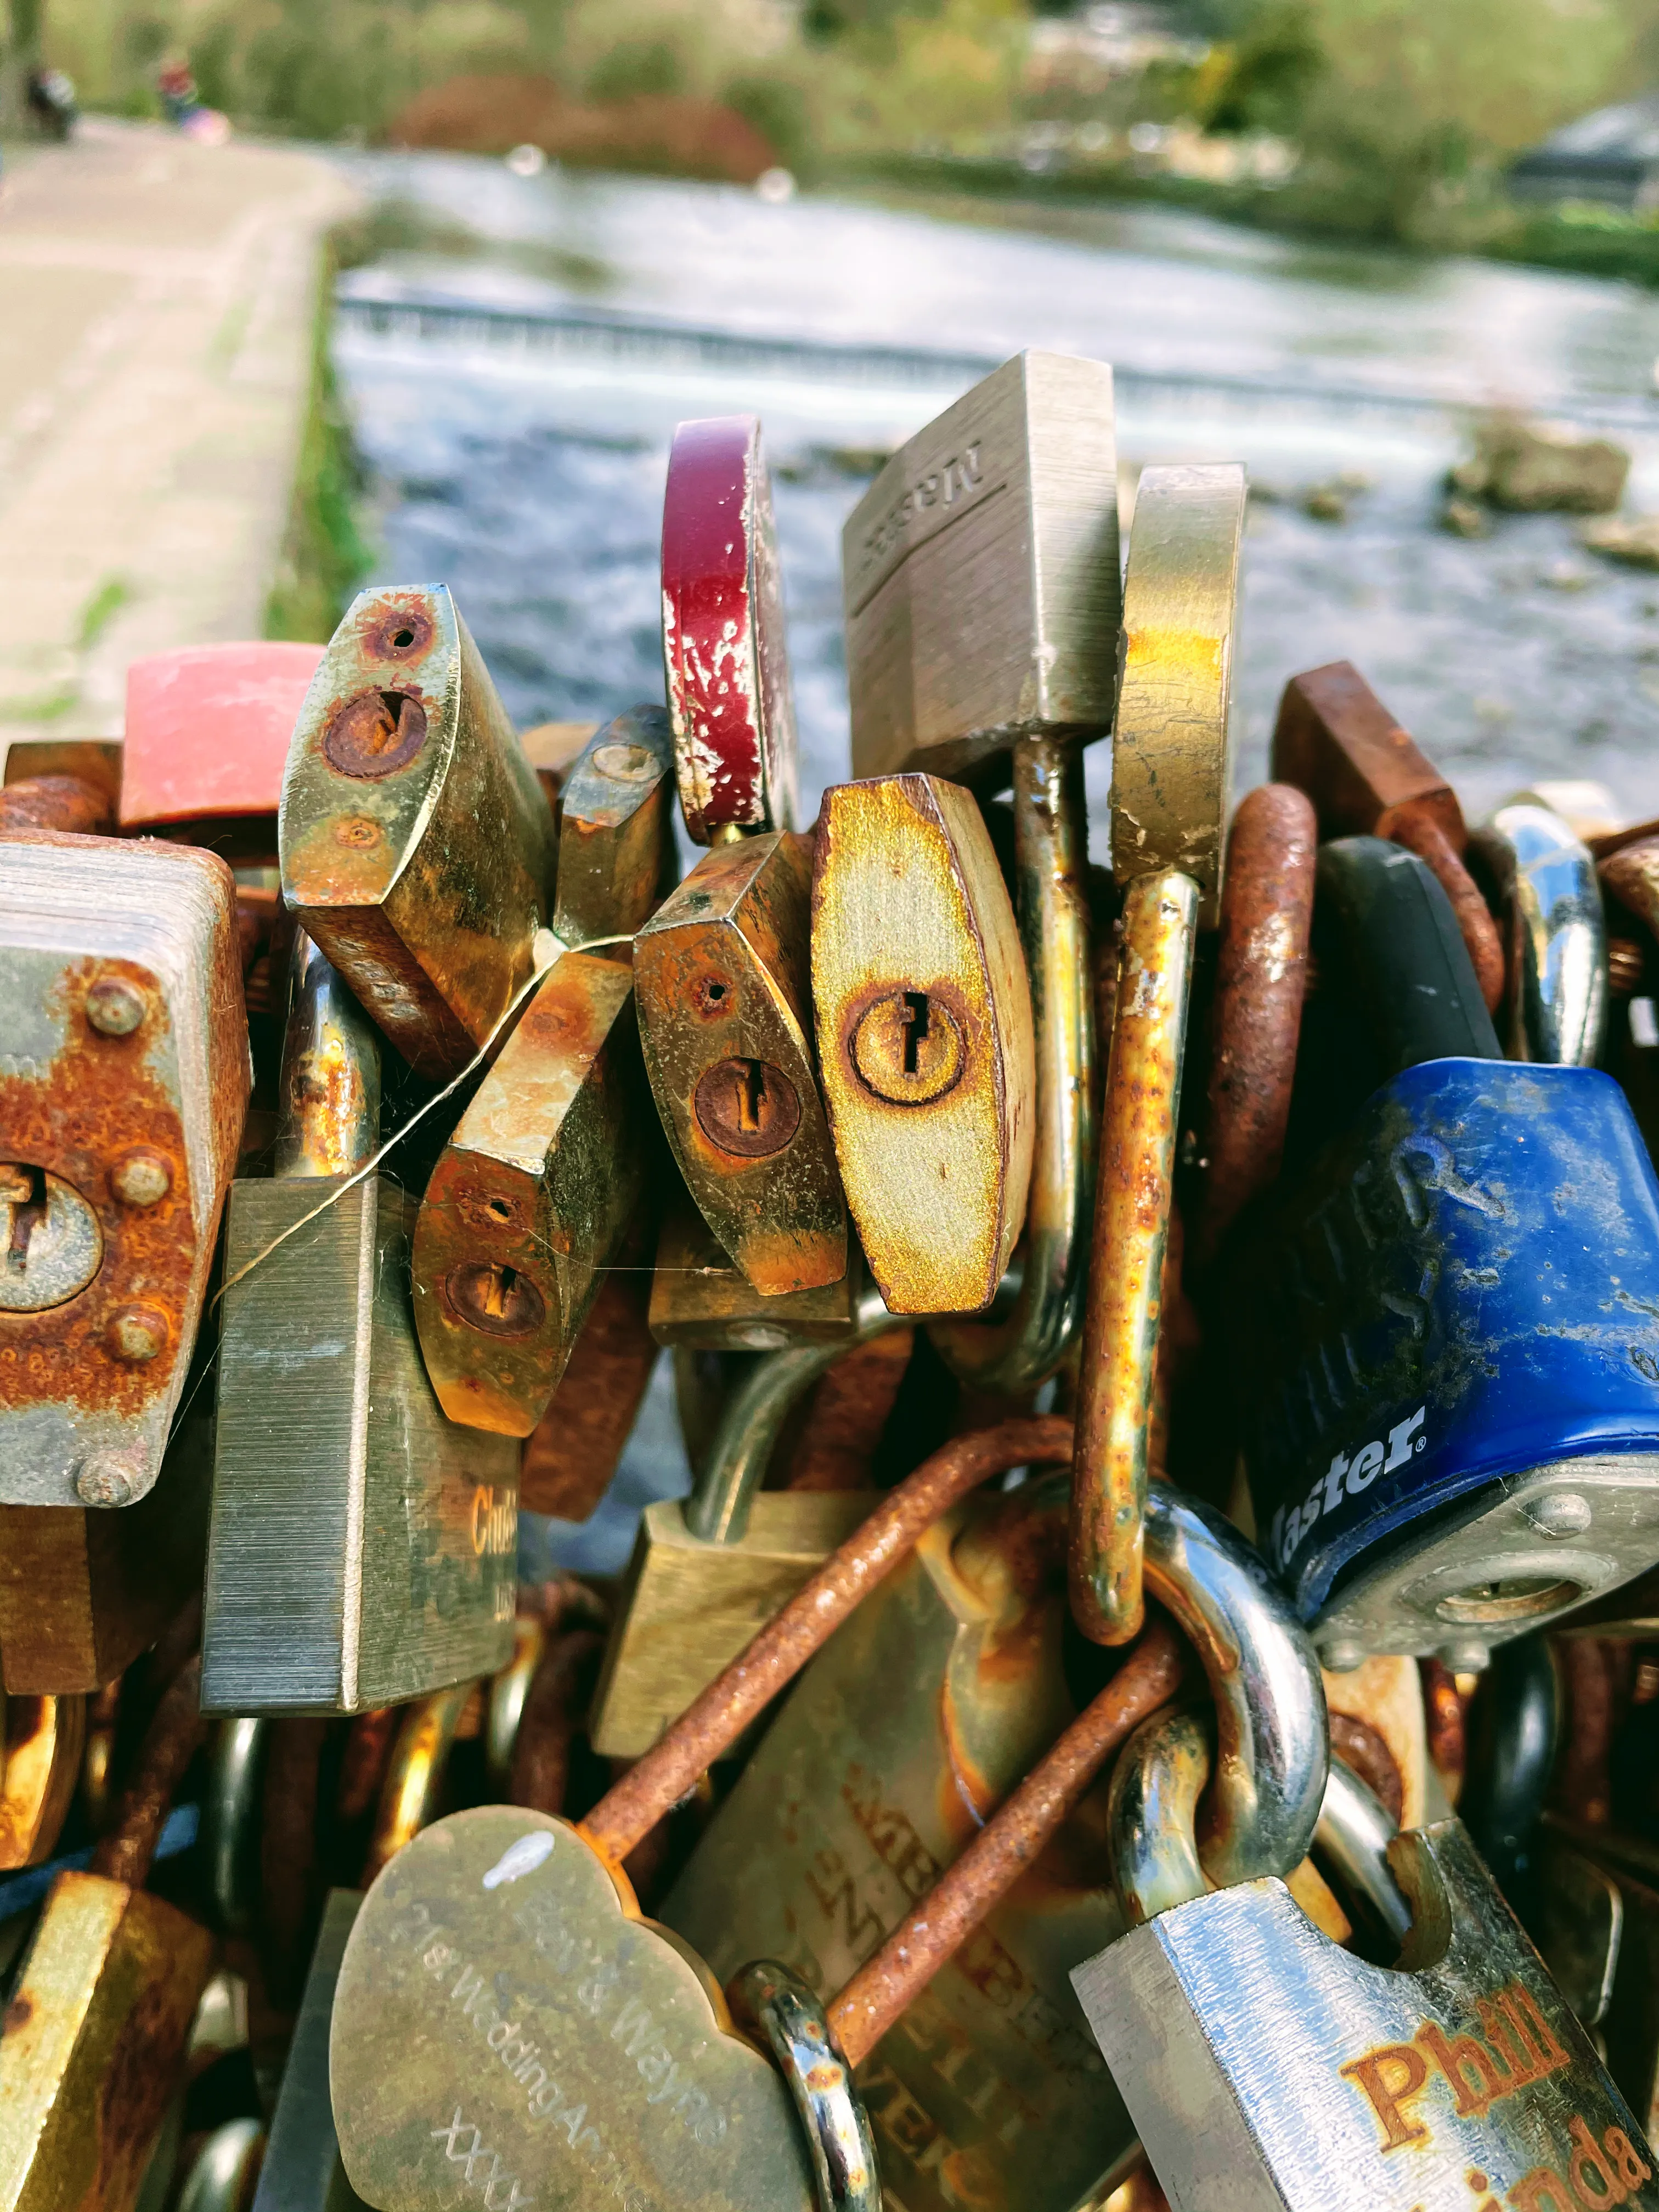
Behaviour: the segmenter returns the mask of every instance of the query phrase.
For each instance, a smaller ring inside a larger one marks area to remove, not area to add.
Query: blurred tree
[[[679,52],[669,40],[623,40],[604,54],[586,76],[584,89],[588,98],[599,100],[617,100],[644,94],[677,93],[684,89],[684,71]]]
[[[1327,53],[1316,33],[1309,7],[1300,0],[1256,10],[1236,40],[1217,44],[1194,76],[1192,104],[1197,119],[1212,131],[1237,134],[1265,130],[1293,138],[1299,134],[1308,97],[1328,67]]]
[[[15,131],[21,128],[27,119],[27,86],[30,73],[42,64],[42,0],[10,0],[3,63],[0,70],[0,127]]]

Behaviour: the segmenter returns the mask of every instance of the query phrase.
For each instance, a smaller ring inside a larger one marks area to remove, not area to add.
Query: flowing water
[[[773,469],[810,820],[822,785],[848,773],[847,707],[840,634],[839,534],[877,459],[1006,356],[1027,345],[1085,354],[1115,365],[1125,504],[1142,463],[1236,459],[1253,479],[1236,686],[1236,786],[1261,780],[1278,695],[1289,674],[1339,657],[1353,659],[1479,812],[1535,776],[1596,776],[1632,811],[1659,813],[1659,576],[1613,567],[1582,550],[1568,517],[1500,517],[1488,539],[1462,541],[1437,528],[1441,483],[1482,407],[1518,406],[1613,435],[1632,452],[1632,507],[1659,508],[1659,298],[1617,284],[1482,264],[1309,246],[1147,208],[1090,213],[1060,236],[813,197],[771,206],[736,188],[548,173],[522,180],[495,162],[442,155],[364,155],[350,163],[366,191],[477,234],[465,252],[390,254],[342,279],[334,356],[377,488],[380,580],[450,582],[517,722],[599,717],[661,692],[656,558],[667,439],[682,416],[752,410],[764,421]],[[637,1498],[684,1484],[661,1372],[615,1500],[585,1531],[551,1530],[556,1555],[597,1569],[619,1565]],[[1341,483],[1346,521],[1315,520],[1299,503],[1311,487]],[[1103,744],[1089,756],[1097,851],[1110,762]]]

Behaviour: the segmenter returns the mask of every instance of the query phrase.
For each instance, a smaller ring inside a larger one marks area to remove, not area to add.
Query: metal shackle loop
[[[1291,1870],[1306,1854],[1318,1820],[1328,1767],[1328,1723],[1322,1681],[1314,1646],[1257,1553],[1218,1511],[1159,1481],[1149,1486],[1145,1523],[1145,1571],[1148,1590],[1166,1607],[1199,1655],[1216,1705],[1216,1743],[1212,1778],[1198,1828],[1198,1851],[1206,1876],[1218,1887]]]
[[[1388,1862],[1388,1846],[1399,1831],[1391,1815],[1370,1788],[1339,1759],[1331,1763],[1315,1840],[1342,1885],[1368,1903],[1387,1933],[1401,1946],[1411,1929],[1413,1912]]]
[[[1561,817],[1538,804],[1520,803],[1502,806],[1471,836],[1471,849],[1488,870],[1508,912],[1506,1049],[1511,1056],[1548,1065],[1595,1066],[1605,1029],[1607,1006],[1607,927],[1595,860]]]
[[[763,2033],[799,2113],[811,2162],[821,2212],[881,2212],[882,2201],[872,2128],[848,2065],[834,2039],[824,2007],[805,1983],[777,1961],[761,1960],[739,1969],[729,1990],[740,2015],[746,2014]]]
[[[1135,1926],[1204,1894],[1207,1887],[1199,1859],[1195,1833],[1198,1802],[1212,1771],[1207,1731],[1198,1715],[1167,1712],[1152,1716],[1131,1738],[1114,1770],[1109,1796],[1108,1820],[1114,1879],[1127,1925]]]

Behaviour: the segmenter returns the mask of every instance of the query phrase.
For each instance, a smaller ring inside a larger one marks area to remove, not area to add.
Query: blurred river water
[[[661,699],[657,541],[668,439],[684,416],[759,413],[772,459],[810,820],[823,786],[849,773],[839,576],[841,527],[879,459],[1002,358],[1028,345],[1087,355],[1115,365],[1122,494],[1148,461],[1240,459],[1253,479],[1236,684],[1235,789],[1261,781],[1279,692],[1297,669],[1351,658],[1458,785],[1473,814],[1540,775],[1601,777],[1632,812],[1659,813],[1659,576],[1613,567],[1581,550],[1570,517],[1498,517],[1486,540],[1455,539],[1437,528],[1443,478],[1483,407],[1518,406],[1618,439],[1634,456],[1629,506],[1659,509],[1659,298],[1620,284],[1479,263],[1308,246],[1144,207],[1091,211],[1062,236],[811,196],[775,206],[735,188],[558,173],[523,179],[496,162],[453,155],[347,156],[367,192],[477,237],[465,252],[388,253],[340,279],[333,356],[375,486],[380,580],[448,581],[517,722],[605,717],[638,699]],[[661,1371],[622,1496],[584,1532],[553,1532],[556,1556],[602,1571],[622,1563],[636,1496],[684,1484]],[[1103,851],[1109,747],[1089,756],[1095,851]],[[1299,503],[1312,487],[1340,483],[1346,521],[1315,520]]]

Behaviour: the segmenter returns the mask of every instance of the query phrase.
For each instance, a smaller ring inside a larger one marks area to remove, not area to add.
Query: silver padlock
[[[1188,1717],[1152,1718],[1127,1746],[1114,1778],[1110,1815],[1115,1876],[1129,1933],[1073,1972],[1073,1984],[1174,2212],[1573,2212],[1576,2207],[1659,2204],[1647,2140],[1504,1900],[1461,1823],[1450,1818],[1389,1840],[1355,1814],[1363,1800],[1345,1779],[1328,1790],[1321,1833],[1330,1856],[1356,1873],[1383,1923],[1405,1938],[1396,1965],[1377,1966],[1337,1947],[1306,1917],[1283,1881],[1301,1836],[1234,1833],[1233,1875],[1198,1840],[1197,1807],[1209,1770],[1207,1746]],[[1382,1855],[1402,1897],[1391,1907]],[[1218,1784],[1229,1772],[1225,1743],[1216,1763]],[[1224,1885],[1206,1895],[1206,1874]]]

